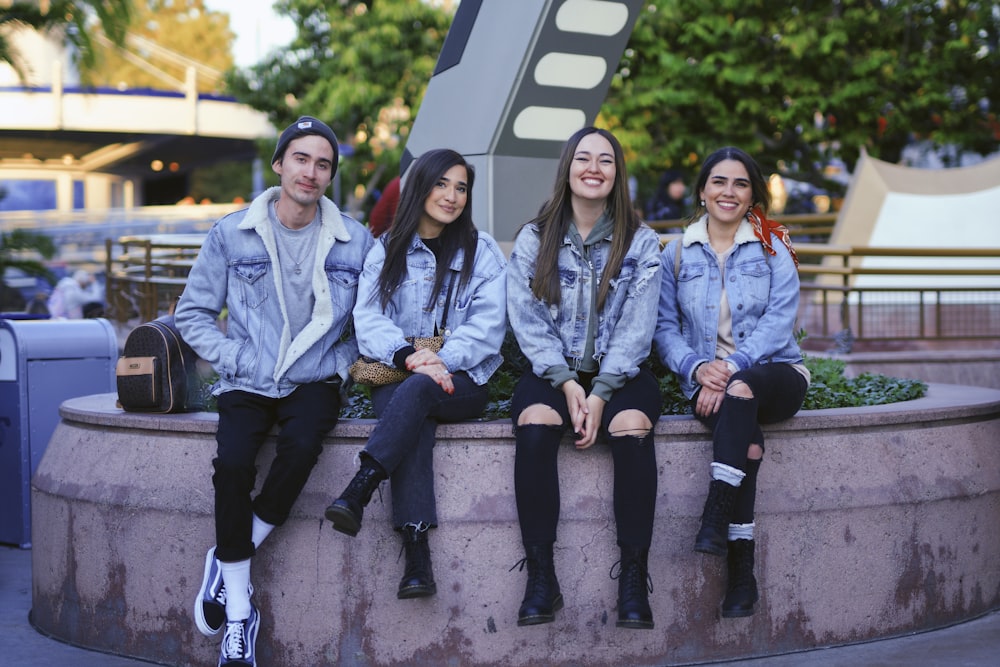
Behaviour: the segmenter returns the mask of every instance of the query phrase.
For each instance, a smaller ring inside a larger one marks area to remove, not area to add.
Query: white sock
[[[252,541],[255,548],[259,548],[262,543],[276,526],[265,522],[254,513],[252,516]]]
[[[234,562],[219,562],[226,591],[226,606],[227,620],[232,621],[244,620],[250,616],[251,606],[249,592],[251,559]]]
[[[746,473],[734,467],[718,462],[711,462],[711,475],[712,479],[722,481],[732,486],[739,487]]]
[[[746,524],[729,524],[728,531],[728,541],[743,540],[753,540],[755,523],[748,523]]]

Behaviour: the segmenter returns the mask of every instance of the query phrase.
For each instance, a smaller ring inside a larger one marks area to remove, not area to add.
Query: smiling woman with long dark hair
[[[499,351],[505,334],[505,258],[493,238],[475,228],[471,217],[474,171],[460,153],[439,148],[417,158],[403,186],[401,201],[390,230],[380,237],[366,259],[359,284],[358,301],[353,313],[361,354],[411,374],[402,381],[372,388],[372,401],[379,420],[360,456],[360,469],[343,493],[326,509],[326,516],[337,530],[353,537],[360,529],[363,509],[380,482],[388,477],[392,484],[393,526],[402,535],[406,556],[405,572],[398,589],[398,598],[426,597],[436,592],[426,532],[437,525],[432,461],[436,426],[438,422],[471,419],[482,413],[488,401],[487,382],[502,361]],[[443,336],[441,350],[415,349],[412,339]]]

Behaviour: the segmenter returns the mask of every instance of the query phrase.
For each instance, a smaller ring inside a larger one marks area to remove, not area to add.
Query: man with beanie
[[[284,524],[321,453],[323,439],[338,421],[341,385],[359,351],[350,323],[363,261],[374,241],[368,231],[324,196],[338,165],[338,144],[334,132],[322,121],[304,115],[280,134],[271,165],[281,184],[264,191],[245,209],[225,216],[213,225],[200,251],[175,312],[176,323],[185,341],[218,372],[219,379],[213,390],[218,405],[217,454],[214,463],[216,545],[206,553],[202,583],[194,607],[196,626],[209,637],[224,630],[219,665],[253,666],[260,616],[251,599],[250,563],[256,551],[274,527]],[[257,452],[276,424],[276,454],[259,493],[254,497]],[[224,308],[229,312],[224,332],[215,324]]]

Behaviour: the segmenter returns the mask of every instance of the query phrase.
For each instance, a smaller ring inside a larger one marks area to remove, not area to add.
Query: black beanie
[[[275,151],[272,158],[272,164],[282,159],[285,152],[290,142],[299,137],[310,135],[318,135],[328,140],[333,150],[333,169],[335,174],[338,164],[339,154],[338,141],[332,129],[320,120],[309,116],[302,116],[283,131],[279,137]]]

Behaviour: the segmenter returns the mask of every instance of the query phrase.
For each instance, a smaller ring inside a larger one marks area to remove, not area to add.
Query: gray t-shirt
[[[290,229],[281,224],[277,216],[274,202],[270,202],[269,217],[274,230],[284,295],[289,321],[291,336],[293,340],[311,319],[314,303],[314,296],[312,286],[312,270],[314,266],[316,248],[320,226],[320,212],[318,207],[314,219],[306,226],[297,230]]]

